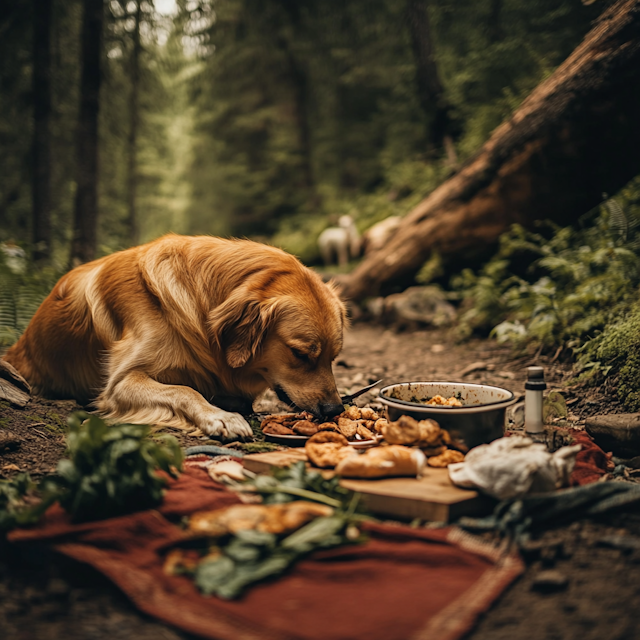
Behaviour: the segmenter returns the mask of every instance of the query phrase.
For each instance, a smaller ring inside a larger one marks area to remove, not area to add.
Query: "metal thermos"
[[[526,433],[533,434],[538,434],[544,432],[543,415],[543,392],[546,388],[546,383],[544,379],[544,369],[540,366],[532,366],[527,368],[528,377],[525,383],[525,411],[524,428]]]

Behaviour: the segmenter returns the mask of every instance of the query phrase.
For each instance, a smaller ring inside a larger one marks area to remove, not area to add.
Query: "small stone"
[[[556,570],[545,570],[539,572],[535,577],[532,583],[531,589],[540,592],[547,593],[564,590],[568,585],[569,581],[566,575]]]
[[[7,449],[13,449],[19,446],[21,442],[21,438],[12,432],[5,430],[0,430],[0,452]]]
[[[587,418],[585,425],[586,432],[593,437],[597,444],[606,451],[611,451],[616,455],[622,457],[634,457],[640,455],[640,413],[626,413],[622,414],[600,415]]]

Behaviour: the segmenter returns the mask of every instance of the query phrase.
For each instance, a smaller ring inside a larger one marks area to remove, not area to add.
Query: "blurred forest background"
[[[366,0],[347,2],[324,0],[15,0],[0,7],[0,241],[12,240],[62,268],[69,264],[73,233],[88,246],[73,249],[74,258],[90,258],[153,239],[168,231],[254,237],[280,245],[312,263],[319,258],[315,241],[319,232],[346,212],[352,215],[361,231],[392,214],[402,215],[451,173],[454,153],[459,163],[477,150],[496,126],[574,49],[605,5],[585,6],[578,0],[520,2],[516,0]],[[91,118],[97,110],[97,168],[91,165]],[[95,241],[87,225],[73,217],[96,219]],[[94,201],[86,192],[98,188]]]
[[[610,2],[589,0],[365,0],[354,2],[331,0],[14,0],[0,4],[0,242],[26,250],[28,268],[20,273],[0,263],[0,345],[13,343],[57,277],[71,266],[155,238],[167,232],[248,237],[280,246],[312,265],[319,263],[317,235],[348,213],[362,232],[391,215],[403,216],[469,159],[524,98],[570,54]],[[640,182],[636,180],[606,205],[586,214],[580,229],[548,226],[537,235],[516,227],[502,238],[497,254],[488,263],[445,280],[433,255],[418,275],[419,284],[436,280],[457,309],[459,337],[492,331],[502,340],[548,348],[568,348],[583,359],[583,370],[604,376],[640,333],[638,236],[635,231],[640,206]],[[606,343],[605,327],[615,327],[621,344]]]

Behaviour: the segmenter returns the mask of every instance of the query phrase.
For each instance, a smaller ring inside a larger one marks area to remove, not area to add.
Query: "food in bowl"
[[[434,382],[421,381],[392,384],[381,389],[378,401],[385,406],[386,416],[389,421],[395,421],[405,414],[418,420],[433,419],[448,432],[459,450],[466,451],[478,445],[488,443],[504,435],[507,408],[516,402],[515,394],[506,389],[489,385],[451,382]],[[449,406],[426,404],[437,395],[446,398],[454,397],[461,402],[462,406]]]
[[[445,398],[440,395],[436,395],[423,403],[427,405],[440,406],[460,407],[464,406],[462,402],[457,398],[453,396],[449,398]]]

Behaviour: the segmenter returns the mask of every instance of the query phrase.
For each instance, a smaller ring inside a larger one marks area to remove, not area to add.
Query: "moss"
[[[255,442],[251,443],[238,443],[233,447],[247,453],[257,453],[268,452],[278,450],[281,448],[280,446],[272,443],[264,442]]]
[[[626,319],[622,321],[607,327],[599,339],[595,355],[600,364],[607,366],[618,372],[618,396],[628,411],[640,411],[640,305],[636,305]]]

